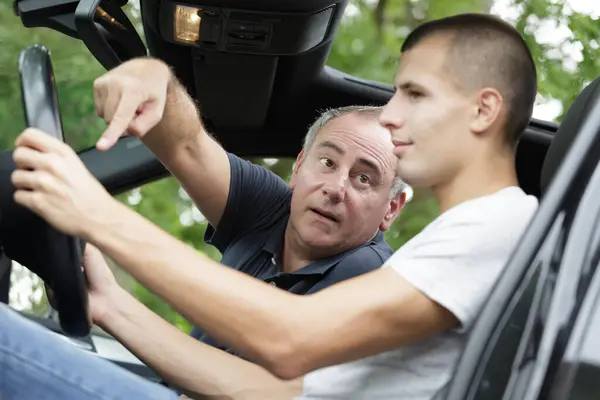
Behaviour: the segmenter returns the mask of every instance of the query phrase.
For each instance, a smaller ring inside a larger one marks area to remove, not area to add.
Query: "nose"
[[[333,175],[332,173],[331,179],[326,181],[322,188],[322,192],[330,201],[334,203],[338,203],[343,202],[345,198],[348,181],[348,177],[341,173]]]
[[[392,131],[402,128],[404,124],[403,108],[400,103],[400,99],[397,92],[388,102],[382,111],[379,117],[379,121],[380,125],[389,130]]]

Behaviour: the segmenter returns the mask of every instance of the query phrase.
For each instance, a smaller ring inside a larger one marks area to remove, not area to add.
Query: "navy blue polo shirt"
[[[208,225],[204,238],[206,243],[213,245],[222,253],[221,263],[287,291],[299,294],[310,294],[339,282],[379,268],[394,253],[384,239],[383,232],[379,232],[372,240],[359,247],[312,263],[294,272],[286,273],[281,271],[280,255],[283,247],[284,232],[289,219],[292,191],[287,183],[277,175],[266,169],[229,153],[231,171],[230,188],[226,207],[217,228]],[[221,346],[195,327],[192,331],[193,336],[206,343],[235,354],[231,351]]]

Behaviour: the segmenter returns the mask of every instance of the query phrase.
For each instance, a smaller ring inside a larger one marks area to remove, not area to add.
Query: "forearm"
[[[167,89],[166,103],[161,121],[140,140],[152,151],[168,169],[177,169],[177,158],[182,156],[199,145],[202,140],[202,136],[206,134],[202,124],[198,110],[193,100],[187,93],[186,89],[181,85],[173,74]]]
[[[225,207],[229,193],[230,175],[230,165],[227,153],[205,130],[195,103],[187,93],[185,89],[173,75],[168,86],[165,107],[161,121],[152,130],[142,137],[142,141],[156,156],[178,181],[190,196],[198,208],[213,226],[217,226]]]
[[[304,316],[299,307],[300,297],[287,293],[241,273],[224,267],[168,234],[136,213],[116,201],[110,204],[109,220],[101,221],[95,226],[88,227],[87,239],[119,264],[148,289],[163,299],[184,316],[220,342],[233,347],[247,358],[265,366],[271,371],[293,350],[293,337],[304,329],[300,316]],[[294,316],[294,310],[300,313]]]
[[[445,330],[457,324],[448,312],[421,293],[389,267],[341,283],[312,295],[299,296],[291,294],[217,263],[176,239],[116,201],[117,210],[111,210],[111,220],[89,229],[90,235],[87,239],[120,264],[139,281],[215,339],[237,350],[248,359],[261,365],[276,376],[285,379],[293,379],[319,368],[352,361],[396,348]]]
[[[290,399],[299,390],[298,382],[292,384],[280,380],[259,366],[248,362],[200,342],[184,333],[155,314],[122,289],[113,296],[115,308],[99,325],[114,336],[151,368],[168,382],[179,387],[192,394],[200,394],[199,398],[220,399]]]

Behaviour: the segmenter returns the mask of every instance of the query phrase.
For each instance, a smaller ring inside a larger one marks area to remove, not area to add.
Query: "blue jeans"
[[[99,358],[63,340],[37,324],[22,317],[3,304],[0,304],[0,400],[32,400],[42,399],[46,400],[121,399],[131,400],[136,399],[178,399],[177,394],[163,386],[150,382],[107,361]]]

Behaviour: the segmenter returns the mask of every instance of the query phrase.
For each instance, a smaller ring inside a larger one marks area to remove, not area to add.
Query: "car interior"
[[[145,44],[121,10],[126,0],[68,0],[41,3],[36,0],[16,0],[14,4],[15,18],[20,18],[26,27],[47,27],[81,40],[104,67],[110,69],[131,58],[148,55],[162,59],[171,66],[192,97],[197,100],[206,126],[227,150],[245,157],[296,157],[306,130],[323,109],[356,104],[384,105],[394,92],[394,86],[358,78],[326,66],[325,61],[348,0],[307,0],[292,2],[273,0],[195,0],[184,3],[168,0],[140,0]],[[506,318],[514,309],[512,299],[538,290],[530,273],[559,217],[566,231],[599,158],[600,103],[597,99],[600,80],[595,80],[580,94],[560,125],[532,118],[518,146],[516,164],[520,187],[542,200],[539,210],[516,250],[477,322],[454,378],[439,398],[455,399],[486,398],[511,379],[512,361],[502,361],[502,357],[511,357],[508,351],[494,352],[490,348],[504,337],[498,333]],[[56,282],[58,267],[48,267],[48,252],[57,247],[40,238],[26,241],[23,237],[47,228],[30,218],[24,233],[18,234],[5,194],[13,191],[8,174],[15,168],[10,162],[10,152],[0,153],[0,210],[0,274],[0,301],[8,303],[10,256],[49,281]],[[168,175],[164,167],[137,139],[125,137],[106,153],[91,148],[78,153],[86,166],[113,195]],[[63,317],[60,321],[28,316],[74,343],[149,379],[156,380],[156,376],[131,354],[107,335],[95,332],[88,336],[89,327],[70,327]],[[79,295],[83,282],[77,268],[70,268],[71,283],[59,290],[65,295],[64,305],[79,302],[76,320],[86,308]],[[531,309],[527,308],[520,315],[507,343],[516,350],[521,346]],[[75,238],[60,238],[62,249],[70,249],[68,255],[53,253],[52,257],[69,257],[68,265],[76,265],[82,244]],[[55,93],[48,87],[29,104],[24,100],[24,108],[34,114],[37,107],[51,109]],[[50,62],[38,48],[38,65]],[[45,78],[21,75],[25,81]],[[47,64],[47,75],[51,76],[51,64]],[[60,316],[69,312],[58,309]],[[27,124],[35,124],[33,116]]]

